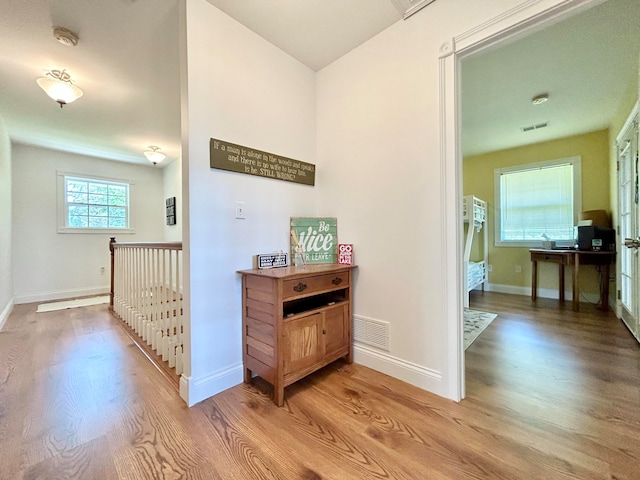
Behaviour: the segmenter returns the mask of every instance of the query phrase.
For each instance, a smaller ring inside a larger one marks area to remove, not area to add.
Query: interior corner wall
[[[12,152],[10,139],[2,117],[0,117],[0,225],[3,225],[0,229],[0,330],[11,312],[14,305],[12,253],[13,255],[12,240],[12,163],[11,158]]]
[[[182,241],[182,222],[183,212],[182,189],[182,159],[178,158],[163,169],[164,196],[165,198],[175,197],[176,221],[176,225],[167,225],[165,219],[164,232],[164,242],[175,242]]]
[[[18,144],[14,144],[12,149],[13,167],[13,262],[15,303],[24,303],[104,293],[108,293],[110,276],[109,234],[77,233],[57,233],[57,171],[129,180],[133,182],[130,199],[132,224],[136,233],[116,235],[118,241],[163,241],[164,205],[162,172],[150,167],[111,161],[53,150]],[[100,271],[100,267],[106,267],[103,275]]]
[[[443,138],[439,137],[441,80],[439,76],[440,46],[453,38],[518,5],[521,1],[482,2],[457,0],[433,3],[404,21],[400,21],[319,72],[317,76],[318,120],[319,206],[321,211],[337,216],[339,241],[354,244],[355,261],[358,265],[355,282],[354,314],[358,316],[389,322],[389,351],[373,349],[359,343],[355,343],[355,361],[444,396],[449,396],[449,386],[456,383],[458,373],[447,371],[447,329],[450,322],[442,299],[446,297],[444,249],[447,235],[443,227],[444,175],[440,161]]]
[[[314,72],[243,26],[204,0],[184,0],[182,4],[184,19],[182,68],[188,94],[187,109],[183,114],[183,188],[188,214],[183,220],[185,248],[186,311],[191,315],[187,341],[190,353],[181,382],[181,396],[191,405],[242,381],[241,314],[241,280],[236,270],[252,268],[252,257],[256,254],[289,249],[289,220],[291,216],[313,216],[317,214],[316,195],[323,186],[324,177],[317,178],[315,187],[209,168],[209,140],[213,138],[311,163],[316,163],[315,119],[316,105]],[[235,203],[244,201],[246,219],[235,219]]]

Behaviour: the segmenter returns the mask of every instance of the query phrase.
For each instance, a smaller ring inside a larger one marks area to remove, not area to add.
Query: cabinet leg
[[[252,372],[250,369],[246,368],[244,370],[244,383],[249,384],[251,380],[252,376]]]
[[[281,385],[283,384],[277,384],[279,385],[274,385],[274,402],[278,407],[282,407],[284,402],[284,386]]]
[[[349,364],[352,364],[353,362],[353,353],[352,351],[348,351],[350,352],[344,357],[346,362]]]

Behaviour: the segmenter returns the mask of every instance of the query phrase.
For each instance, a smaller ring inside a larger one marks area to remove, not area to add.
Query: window
[[[497,246],[515,246],[540,247],[543,240],[548,239],[556,241],[557,245],[571,246],[574,241],[574,229],[581,207],[581,160],[579,156],[498,169],[494,170],[495,203],[496,207],[495,237]]]
[[[130,217],[130,189],[131,183],[125,180],[119,180],[95,177],[90,178],[58,172],[59,193],[58,231],[64,233],[74,232],[83,233],[125,232],[132,233]]]

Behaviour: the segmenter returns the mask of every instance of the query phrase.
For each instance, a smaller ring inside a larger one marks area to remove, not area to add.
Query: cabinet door
[[[325,313],[323,333],[325,346],[325,355],[329,356],[336,352],[348,350],[349,335],[348,314],[348,305],[341,305],[326,311]]]
[[[320,361],[321,357],[322,314],[315,314],[309,316],[287,322],[285,322],[284,327],[285,336],[284,341],[284,376],[311,367]]]

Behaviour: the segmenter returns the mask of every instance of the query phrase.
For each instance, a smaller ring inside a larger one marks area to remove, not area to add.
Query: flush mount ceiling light
[[[43,89],[48,96],[60,104],[61,109],[66,104],[74,102],[83,95],[83,91],[72,83],[70,75],[64,70],[52,70],[43,77],[41,77],[36,80],[38,85]]]
[[[532,104],[535,105],[539,105],[544,103],[548,101],[549,99],[549,94],[547,93],[542,93],[544,94],[537,95],[532,98]]]
[[[77,45],[79,40],[78,35],[70,30],[63,27],[57,26],[53,28],[53,34],[55,39],[63,45],[72,47]]]
[[[161,147],[153,146],[149,146],[148,149],[143,152],[146,157],[149,161],[155,165],[167,157],[159,151]]]

